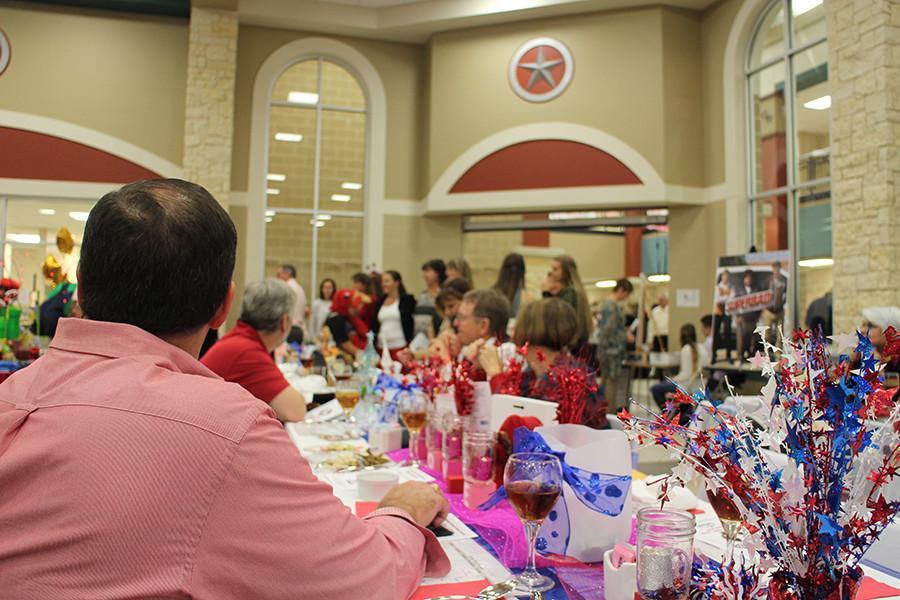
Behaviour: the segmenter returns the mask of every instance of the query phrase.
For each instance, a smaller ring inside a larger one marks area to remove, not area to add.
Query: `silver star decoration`
[[[531,71],[531,75],[526,87],[529,90],[536,84],[539,79],[543,79],[552,87],[556,87],[556,82],[552,75],[551,70],[555,67],[563,63],[562,59],[545,60],[544,51],[544,47],[539,47],[537,51],[537,57],[536,62],[524,63],[519,63],[519,68],[523,68]]]
[[[683,484],[693,480],[696,474],[692,466],[686,461],[682,461],[672,469],[672,475],[679,479]]]
[[[858,338],[856,334],[835,334],[837,335],[828,336],[837,350],[841,350],[847,348],[855,349],[858,344]]]

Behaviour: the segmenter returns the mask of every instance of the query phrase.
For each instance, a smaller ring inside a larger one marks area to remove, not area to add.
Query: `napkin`
[[[480,591],[488,586],[489,582],[485,579],[481,580],[466,582],[425,585],[420,586],[409,600],[424,600],[435,597],[451,595],[466,595],[477,596]]]
[[[860,585],[854,600],[874,600],[874,599],[900,596],[900,590],[889,585],[878,581],[868,576],[864,576],[860,583]]]

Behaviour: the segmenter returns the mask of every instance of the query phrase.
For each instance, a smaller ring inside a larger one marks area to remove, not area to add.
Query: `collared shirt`
[[[235,327],[210,348],[201,360],[202,364],[219,376],[227,381],[239,384],[254,396],[268,404],[290,385],[271,357],[258,332],[250,325],[238,319]]]
[[[75,599],[153,598],[280,599],[362,598],[392,600],[410,595],[423,573],[444,575],[450,566],[436,539],[397,509],[382,509],[363,520],[356,518],[313,474],[267,406],[236,385],[222,381],[187,353],[134,326],[64,318],[47,354],[0,385],[0,595],[6,598]]]

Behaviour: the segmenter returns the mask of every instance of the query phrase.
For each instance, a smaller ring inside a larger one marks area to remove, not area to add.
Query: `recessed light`
[[[266,192],[268,196],[269,195],[279,195],[280,193],[280,189],[274,188],[267,188]]]
[[[39,214],[44,215],[51,216],[56,214],[56,210],[52,209],[39,209]]]
[[[288,102],[296,104],[309,105],[316,105],[319,100],[319,95],[316,93],[297,91],[291,91],[288,95]]]
[[[278,132],[275,134],[275,138],[277,141],[292,142],[301,142],[303,139],[303,135],[299,134],[283,132]]]
[[[616,280],[603,280],[595,282],[595,286],[598,288],[614,288],[616,284]]]
[[[341,202],[348,202],[351,200],[351,196],[346,194],[332,194],[331,196],[331,200]]]
[[[355,182],[343,182],[341,188],[347,190],[358,190],[362,189],[362,184]]]
[[[798,261],[798,266],[805,268],[819,268],[824,267],[833,266],[834,262],[833,258],[817,258],[813,259],[807,259]]]
[[[317,219],[313,219],[308,222],[312,225],[314,225],[317,227],[322,227],[326,225],[325,221],[315,220]]]
[[[40,244],[42,240],[40,234],[7,233],[6,240],[9,242],[14,242],[24,244]]]
[[[270,173],[267,176],[267,180],[269,181],[284,182],[286,179],[286,175],[282,174]]]
[[[832,103],[831,95],[827,95],[808,101],[803,104],[804,107],[813,110],[826,110],[830,108]]]
[[[273,217],[266,217],[265,220],[266,223],[271,223],[273,221]]]
[[[82,222],[86,222],[89,216],[89,212],[77,211],[72,211],[68,213],[68,214],[71,219]]]
[[[668,282],[672,279],[669,274],[655,274],[648,277],[648,281],[655,283],[664,283]]]
[[[798,16],[810,11],[823,4],[823,0],[792,0],[792,11],[794,16]]]
[[[266,210],[265,212],[265,216],[268,217],[274,217],[276,213],[274,210]]]
[[[321,214],[317,215],[316,219],[324,221],[328,221],[332,219],[332,215],[328,214]]]

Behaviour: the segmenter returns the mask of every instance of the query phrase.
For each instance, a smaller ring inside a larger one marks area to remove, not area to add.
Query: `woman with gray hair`
[[[297,296],[286,283],[277,279],[268,279],[249,284],[245,291],[241,307],[241,314],[234,328],[210,349],[200,362],[227,381],[237,383],[259,399],[269,404],[281,421],[298,421],[304,419],[306,412],[306,401],[303,395],[291,386],[274,362],[270,354],[284,342],[291,330],[292,324],[291,312]]]

